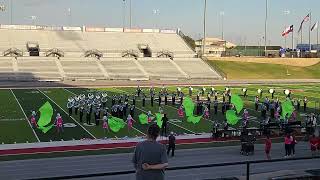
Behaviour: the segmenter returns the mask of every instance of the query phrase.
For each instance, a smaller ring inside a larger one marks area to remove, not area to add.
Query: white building
[[[231,48],[236,46],[236,45],[221,39],[217,38],[211,38],[207,37],[205,40],[206,42],[204,54],[209,57],[220,57],[225,53],[226,49],[227,48]],[[203,39],[201,39],[195,41],[196,47],[196,51],[198,54],[202,54],[202,51]]]

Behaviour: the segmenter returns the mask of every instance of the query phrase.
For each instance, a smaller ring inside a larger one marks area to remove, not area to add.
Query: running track
[[[45,159],[24,160],[4,162],[0,162],[0,179],[26,179],[53,176],[78,175],[92,173],[100,173],[117,171],[132,170],[133,167],[130,161],[133,154],[116,154],[114,155],[106,155],[90,156],[72,157]],[[239,155],[239,146],[224,147],[220,147],[204,149],[180,150],[176,152],[177,156],[168,160],[171,167],[212,163],[232,162],[239,161],[265,159],[264,154],[264,149],[263,145],[256,145],[256,151],[254,156],[243,156]],[[239,166],[212,168],[177,171],[170,171],[166,173],[166,178],[169,180],[196,180],[221,177],[240,176],[245,174],[245,167],[240,165]],[[319,169],[320,159],[312,160],[285,162],[281,162],[269,164],[264,164],[252,165],[251,172],[254,173],[259,173],[272,172],[282,170],[288,170],[293,171],[298,170]],[[310,154],[308,143],[298,142],[296,149],[296,157],[309,156]],[[273,144],[272,151],[272,158],[282,158],[284,151],[283,144]],[[123,176],[85,178],[89,179],[121,180],[123,179],[130,180],[134,180],[135,178],[133,174],[129,175]]]

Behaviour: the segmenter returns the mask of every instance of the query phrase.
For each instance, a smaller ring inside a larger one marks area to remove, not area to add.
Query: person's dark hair
[[[159,126],[156,124],[151,124],[148,129],[148,135],[150,138],[155,139],[159,136],[160,130]]]
[[[271,136],[267,135],[266,138],[269,139],[270,137]]]

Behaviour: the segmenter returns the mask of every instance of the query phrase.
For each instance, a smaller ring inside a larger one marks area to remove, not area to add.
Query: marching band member
[[[148,119],[148,123],[151,123],[152,121],[151,116],[152,118],[152,114],[151,111],[148,111],[147,115]]]
[[[84,108],[82,105],[79,110],[80,120],[81,124],[83,121]]]
[[[243,122],[243,127],[246,128],[247,128],[248,124],[249,117],[249,113],[246,108],[245,110],[244,108],[244,112],[242,116]]]
[[[75,115],[78,115],[78,111],[80,104],[79,100],[80,100],[79,96],[76,96],[74,99],[74,103]]]
[[[37,125],[36,116],[36,112],[34,111],[33,110],[31,116],[30,120],[32,127],[37,128],[38,126]]]
[[[133,122],[137,122],[132,118],[133,117],[129,114],[127,118],[127,119],[128,133],[133,127]]]
[[[204,117],[205,119],[209,119],[210,118],[210,114],[209,109],[206,105],[204,111]]]
[[[180,118],[183,118],[184,116],[183,106],[180,106],[178,110],[178,114]]]
[[[63,132],[63,120],[60,114],[58,112],[57,114],[55,123],[57,130],[58,133]]]
[[[104,130],[105,135],[107,130],[109,132],[108,118],[109,117],[105,115],[104,117],[103,115],[103,122],[102,126]]]
[[[74,99],[73,98],[69,98],[68,101],[67,105],[68,111],[69,114],[67,115],[72,116],[72,109],[74,105]]]

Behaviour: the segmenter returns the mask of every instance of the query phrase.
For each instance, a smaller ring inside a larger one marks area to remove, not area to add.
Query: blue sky
[[[12,0],[13,8],[13,24],[32,24],[31,16],[37,16],[36,24],[47,25],[68,25],[68,8],[70,8],[72,16],[71,21],[73,26],[79,26],[86,25],[93,26],[122,27],[123,21],[123,0]],[[230,41],[240,44],[258,44],[264,33],[265,0],[208,0],[207,25],[207,32],[208,36],[221,37],[221,19],[220,12],[224,11],[224,22],[225,38]],[[146,28],[151,28],[155,27],[164,28],[181,28],[184,33],[196,38],[202,37],[203,31],[203,0],[132,0],[132,21],[133,27]],[[269,23],[268,34],[271,45],[283,45],[284,41],[280,34],[286,25],[294,24],[296,31],[305,14],[306,15],[311,11],[313,20],[320,20],[320,0],[269,0]],[[4,4],[7,8],[5,12],[0,12],[0,24],[10,24],[10,0],[0,0],[0,4]],[[126,26],[129,25],[129,5],[128,1],[125,9],[126,19]],[[306,43],[308,40],[307,23],[304,27],[304,37]],[[316,34],[313,32],[312,41],[316,42]],[[159,9],[158,15],[153,13],[153,9]],[[289,10],[291,14],[285,15],[284,10]],[[291,39],[287,44],[291,44]]]

